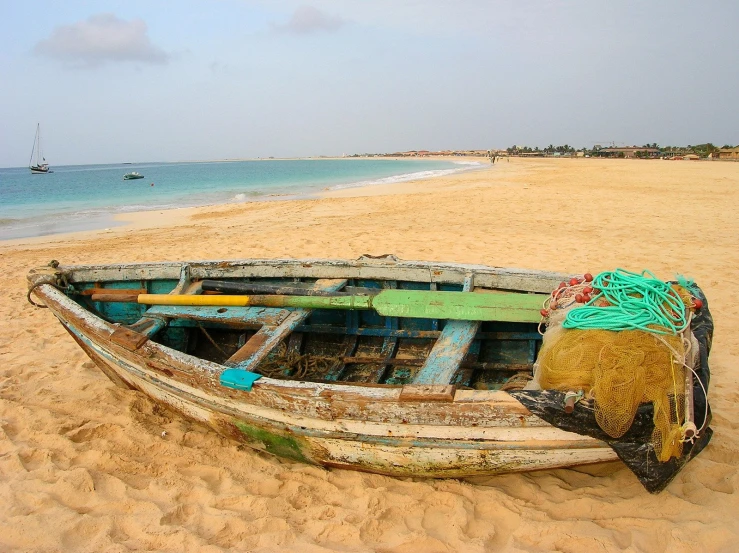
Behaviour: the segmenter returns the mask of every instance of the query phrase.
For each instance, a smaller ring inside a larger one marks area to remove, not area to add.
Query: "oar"
[[[139,304],[156,305],[211,306],[255,306],[318,309],[373,309],[382,316],[485,321],[539,322],[541,318],[540,311],[545,295],[516,293],[484,293],[429,291],[387,289],[373,296],[355,295],[328,297],[276,295],[194,295],[142,294],[135,297]]]

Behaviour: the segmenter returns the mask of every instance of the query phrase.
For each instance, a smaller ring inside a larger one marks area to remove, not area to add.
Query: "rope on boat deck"
[[[568,312],[563,327],[569,329],[640,330],[657,334],[668,334],[675,335],[683,331],[688,325],[685,313],[685,305],[679,294],[672,288],[671,284],[660,280],[652,273],[646,270],[639,274],[617,268],[615,271],[599,273],[593,280],[592,287],[599,292],[584,306]]]
[[[314,356],[309,354],[301,355],[298,353],[292,353],[284,356],[277,357],[263,363],[257,368],[257,372],[270,378],[285,378],[287,377],[298,380],[303,378],[317,376],[329,369],[335,363],[335,358],[331,357]]]

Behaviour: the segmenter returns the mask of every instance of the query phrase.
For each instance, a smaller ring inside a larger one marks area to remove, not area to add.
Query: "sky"
[[[568,144],[577,148],[613,142],[617,145],[739,144],[739,1],[666,1],[424,0],[291,0],[0,1],[0,167],[27,166],[37,122],[41,124],[44,156],[53,165],[332,155],[426,149],[480,149]]]

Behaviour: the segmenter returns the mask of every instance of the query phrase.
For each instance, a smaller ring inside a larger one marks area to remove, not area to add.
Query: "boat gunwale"
[[[152,262],[94,265],[60,265],[55,269],[66,276],[70,283],[115,280],[132,280],[156,278],[179,279],[183,268],[188,267],[192,279],[213,278],[341,278],[399,280],[445,284],[462,284],[466,278],[474,277],[474,287],[535,293],[549,293],[562,281],[573,276],[569,274],[525,269],[507,268],[473,264],[420,261],[397,261],[386,259],[370,259],[360,258],[356,260],[326,259],[253,259],[220,261]]]

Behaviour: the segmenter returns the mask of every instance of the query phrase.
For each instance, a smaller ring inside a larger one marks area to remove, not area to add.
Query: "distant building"
[[[735,148],[721,149],[714,156],[720,159],[730,159],[739,160],[739,147],[733,147]]]
[[[637,157],[636,152],[645,152],[648,157],[658,157],[660,154],[660,150],[655,148],[633,147],[607,147],[596,151],[595,155],[602,157],[615,157],[632,158]]]

